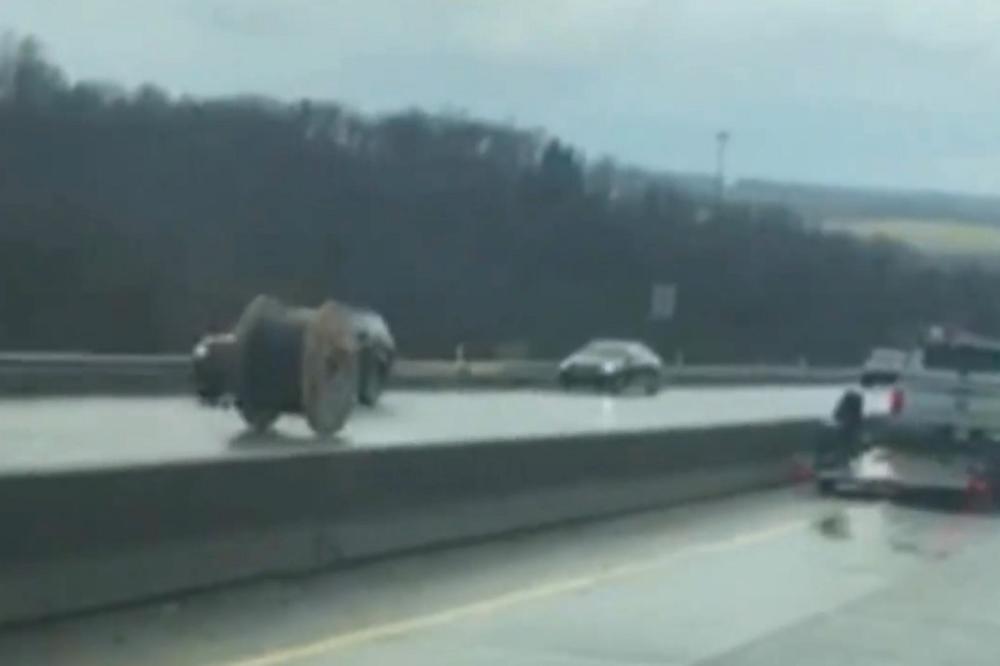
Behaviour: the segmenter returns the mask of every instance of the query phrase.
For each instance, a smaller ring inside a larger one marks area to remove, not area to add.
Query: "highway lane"
[[[334,441],[316,441],[300,418],[283,417],[273,435],[248,436],[236,412],[202,407],[190,398],[86,398],[8,400],[0,403],[0,473],[29,472],[69,468],[151,464],[241,456],[269,456],[292,455],[337,447],[395,446],[586,432],[749,423],[827,416],[843,387],[741,387],[671,388],[654,397],[634,396],[610,397],[582,393],[566,394],[545,391],[389,392],[376,410],[358,408],[343,433]],[[884,403],[884,395],[872,394],[876,405]]]
[[[12,630],[0,637],[0,663],[104,665],[129,664],[231,664],[235,666],[321,665],[436,666],[440,664],[496,665],[691,664],[770,666],[774,664],[995,664],[1000,648],[1000,576],[996,575],[996,554],[1000,548],[1000,516],[963,513],[935,506],[822,499],[799,487],[510,538],[446,551],[426,553],[293,580],[264,582],[158,604]]]

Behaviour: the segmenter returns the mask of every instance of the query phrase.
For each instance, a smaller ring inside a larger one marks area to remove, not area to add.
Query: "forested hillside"
[[[903,338],[925,323],[947,318],[987,332],[1000,330],[1000,278],[976,268],[947,273],[889,245],[870,245],[845,237],[826,237],[801,227],[791,210],[765,205],[706,206],[661,183],[624,193],[614,188],[616,165],[587,163],[580,152],[543,132],[415,110],[370,117],[327,101],[280,102],[263,98],[195,99],[171,97],[153,85],[127,91],[107,83],[72,82],[44,58],[35,40],[10,38],[0,53],[0,349],[186,350],[201,332],[228,325],[252,295],[264,291],[304,304],[331,297],[374,306],[390,319],[404,353],[413,356],[448,356],[461,341],[472,354],[489,354],[508,346],[539,356],[557,355],[594,335],[643,336],[669,356],[680,348],[690,360],[788,361],[802,354],[816,361],[854,361],[872,344]],[[653,282],[677,283],[680,301],[675,322],[653,324],[646,319]]]

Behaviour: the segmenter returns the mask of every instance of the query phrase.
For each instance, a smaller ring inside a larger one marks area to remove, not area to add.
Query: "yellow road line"
[[[555,597],[590,588],[599,584],[641,574],[691,556],[723,552],[754,543],[765,541],[805,527],[809,521],[797,520],[777,524],[767,528],[718,541],[695,545],[665,556],[623,564],[590,574],[542,584],[441,611],[336,635],[243,659],[227,662],[225,666],[274,666],[338,651],[377,641],[495,613],[508,608],[526,603]]]

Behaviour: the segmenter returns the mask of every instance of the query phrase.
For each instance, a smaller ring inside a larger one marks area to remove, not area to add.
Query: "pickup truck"
[[[914,489],[957,490],[992,496],[992,488],[1000,489],[1000,342],[969,333],[935,331],[921,347],[910,354],[890,395],[888,415],[877,420],[870,438],[873,444],[883,450],[894,486],[899,490]]]
[[[396,343],[384,318],[372,309],[353,306],[344,306],[350,314],[358,346],[359,361],[358,374],[358,399],[361,404],[373,407],[378,401],[391,373],[396,354]]]

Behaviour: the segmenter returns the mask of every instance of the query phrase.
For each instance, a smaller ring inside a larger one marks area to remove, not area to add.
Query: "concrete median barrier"
[[[0,396],[107,394],[130,395],[189,394],[195,391],[190,358],[185,355],[93,354],[81,353],[19,353],[0,353]],[[556,387],[557,362],[536,360],[473,361],[460,363],[444,360],[399,359],[394,366],[391,382],[395,387],[423,389]],[[664,368],[665,385],[816,384],[851,383],[860,377],[859,368],[815,367],[800,365],[683,365]]]
[[[791,482],[794,456],[810,444],[818,425],[807,420],[771,424],[498,441],[470,446],[459,443],[374,449],[319,450],[303,454],[264,453],[253,458],[152,467],[83,470],[0,476],[0,517],[7,533],[0,546],[0,623],[37,619],[268,575],[293,574],[363,559],[576,520],[589,519]]]

